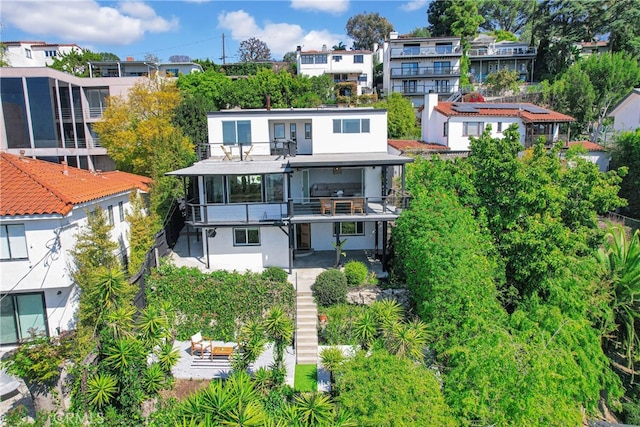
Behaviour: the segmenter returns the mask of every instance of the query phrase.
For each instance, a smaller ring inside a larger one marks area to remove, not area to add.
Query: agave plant
[[[297,408],[298,417],[302,425],[311,427],[318,426],[332,425],[334,409],[333,404],[328,396],[324,394],[316,392],[311,392],[309,393],[305,393],[295,397],[295,404]]]
[[[379,328],[379,324],[375,313],[370,309],[365,311],[361,317],[356,320],[354,327],[354,331],[355,337],[364,350],[368,350],[376,338]]]
[[[96,408],[100,408],[109,403],[114,397],[118,390],[117,379],[113,376],[109,374],[96,374],[88,379],[87,384],[87,395],[89,404]]]
[[[169,373],[171,370],[177,363],[180,357],[179,350],[173,347],[173,343],[167,341],[159,347],[157,354],[158,361],[161,367],[165,373]]]
[[[165,374],[161,366],[157,363],[153,363],[147,367],[143,374],[142,383],[145,390],[149,393],[154,394],[161,390],[164,386],[165,382]]]
[[[343,363],[345,359],[344,354],[340,348],[336,347],[329,347],[323,349],[320,353],[320,357],[323,367],[329,371],[330,375],[330,381],[333,386],[334,380],[334,373]]]
[[[271,372],[265,367],[261,367],[255,371],[253,376],[254,386],[257,391],[263,395],[267,395],[273,384]]]
[[[390,299],[383,299],[375,302],[370,306],[370,310],[372,310],[381,330],[385,330],[395,323],[400,322],[403,318],[404,314],[404,310],[400,304],[396,300]]]
[[[106,347],[104,353],[106,356],[104,360],[108,367],[120,372],[124,372],[132,366],[143,361],[145,356],[139,342],[134,339],[118,339],[113,344]]]
[[[141,311],[137,320],[137,326],[143,340],[147,346],[152,347],[159,344],[162,338],[168,338],[169,326],[168,320],[164,313],[156,306],[149,306]]]
[[[134,322],[133,317],[135,313],[135,309],[131,306],[125,305],[121,305],[106,313],[105,318],[105,325],[108,330],[111,331],[112,338],[115,340],[122,338],[130,338],[134,335],[132,334]]]

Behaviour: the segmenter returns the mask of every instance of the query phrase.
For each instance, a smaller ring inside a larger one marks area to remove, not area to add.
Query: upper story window
[[[497,132],[502,132],[503,124],[502,122],[498,122],[497,125]]]
[[[366,84],[367,80],[367,74],[362,74],[358,76],[358,81],[361,82],[365,82]]]
[[[369,133],[370,129],[370,119],[333,119],[333,133]]]
[[[304,64],[313,64],[314,62],[314,55],[302,55],[301,58],[301,63]]]
[[[27,58],[32,58],[32,53],[31,49],[25,48],[25,54]]]
[[[448,122],[444,122],[443,125],[443,137],[447,137],[448,135]]]
[[[108,208],[108,221],[109,225],[114,225],[115,222],[114,219],[113,205],[109,205]]]
[[[24,224],[8,224],[6,225],[0,225],[0,259],[5,260],[28,259],[28,255],[27,248],[25,230]]]
[[[179,75],[179,69],[177,68],[171,68],[166,70],[166,75],[168,76],[170,75],[174,77],[178,77]]]
[[[125,217],[124,206],[122,201],[121,201],[118,203],[119,217],[120,222],[124,222],[125,221]]]
[[[315,55],[315,63],[318,64],[327,64],[327,55],[325,54],[321,54],[319,55]]]
[[[237,121],[222,121],[223,139],[223,144],[226,145],[247,144],[251,144],[251,124],[250,120],[241,120]]]
[[[57,51],[53,50],[49,50],[45,51],[45,56],[48,57],[56,57],[57,55]]]
[[[440,54],[449,54],[453,52],[453,50],[452,43],[436,43],[436,52]]]
[[[333,61],[338,62],[340,62],[342,59],[342,55],[333,55]]]
[[[364,62],[363,57],[363,55],[358,54],[353,56],[353,62],[356,63],[362,63]]]
[[[463,122],[463,136],[480,136],[482,133],[484,129],[484,123],[482,122]]]
[[[228,177],[229,203],[258,203],[262,202],[262,175],[233,175]]]
[[[411,43],[407,43],[403,45],[403,49],[402,51],[403,55],[418,55],[420,52],[420,46],[419,44]]]

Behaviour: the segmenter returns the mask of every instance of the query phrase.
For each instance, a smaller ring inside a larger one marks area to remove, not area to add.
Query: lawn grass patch
[[[295,364],[294,389],[299,392],[317,391],[317,364]]]

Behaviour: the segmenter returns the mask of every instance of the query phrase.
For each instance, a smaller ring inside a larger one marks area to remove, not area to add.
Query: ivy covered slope
[[[177,339],[188,340],[191,335],[201,331],[203,335],[219,340],[233,341],[235,332],[239,325],[249,320],[260,318],[270,307],[277,306],[285,307],[288,312],[292,313],[295,294],[293,287],[287,280],[287,275],[282,269],[270,268],[261,273],[216,271],[211,273],[202,273],[197,268],[177,267],[170,265],[163,265],[150,275],[147,285],[147,299],[149,303],[167,301],[178,312]]]
[[[610,407],[618,408],[623,389],[601,344],[615,327],[610,322],[613,297],[594,256],[603,236],[597,227],[596,216],[624,203],[616,196],[619,179],[615,172],[600,175],[595,167],[571,152],[561,161],[556,150],[548,151],[541,145],[521,156],[518,133],[510,129],[503,139],[491,138],[488,132],[472,142],[472,153],[468,159],[456,162],[418,159],[411,167],[407,183],[413,198],[410,209],[403,212],[393,233],[395,275],[406,281],[420,316],[431,328],[433,339],[430,345],[443,374],[444,396],[456,419],[464,425],[535,426],[580,426],[584,417],[598,417],[598,405],[602,395]]]

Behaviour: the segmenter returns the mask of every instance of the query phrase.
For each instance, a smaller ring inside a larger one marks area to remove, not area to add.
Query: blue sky
[[[266,42],[275,59],[280,59],[286,52],[295,50],[297,45],[303,46],[303,50],[320,49],[324,43],[330,47],[342,41],[350,48],[351,40],[346,36],[345,25],[350,17],[363,12],[376,12],[387,18],[399,33],[406,33],[415,28],[427,25],[426,14],[428,0],[379,1],[343,0],[270,0],[262,1],[208,0],[156,1],[36,0],[3,0],[0,5],[1,41],[36,40],[51,43],[74,43],[97,52],[113,52],[123,60],[128,56],[141,60],[149,52],[166,61],[171,55],[186,55],[194,59],[208,58],[221,64],[223,32],[225,36],[227,62],[236,62],[239,42],[254,36]]]

